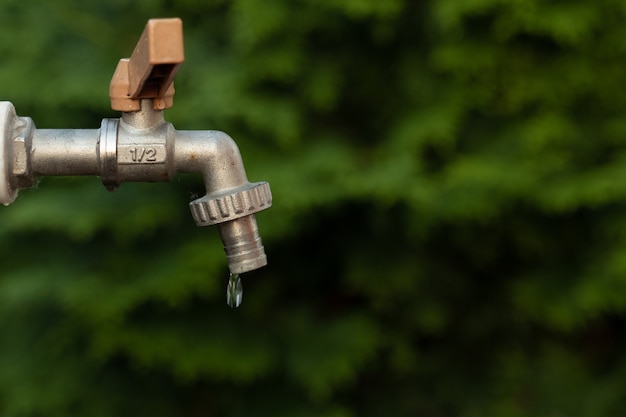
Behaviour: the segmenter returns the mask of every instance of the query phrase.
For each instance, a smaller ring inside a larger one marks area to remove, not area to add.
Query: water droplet
[[[236,308],[240,306],[242,301],[243,291],[240,275],[230,273],[229,280],[227,290],[227,304],[232,308]]]

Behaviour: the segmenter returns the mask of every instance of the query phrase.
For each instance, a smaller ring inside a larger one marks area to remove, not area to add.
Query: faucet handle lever
[[[137,111],[141,109],[141,99],[153,99],[153,106],[155,110],[162,110],[172,106],[174,93],[173,80],[180,66],[184,61],[182,22],[180,18],[169,18],[165,19],[150,19],[147,24],[130,58],[121,59],[111,80],[109,92],[112,109],[125,112],[132,111]]]

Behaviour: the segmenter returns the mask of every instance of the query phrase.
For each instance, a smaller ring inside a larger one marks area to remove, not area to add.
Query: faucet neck
[[[121,123],[132,130],[150,130],[160,126],[165,122],[163,112],[162,110],[155,110],[153,107],[153,99],[141,99],[141,107],[139,111],[127,112],[122,112]]]

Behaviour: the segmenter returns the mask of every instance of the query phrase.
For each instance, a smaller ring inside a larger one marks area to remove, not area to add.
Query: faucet
[[[193,218],[198,226],[217,225],[224,246],[230,274],[240,274],[265,266],[267,261],[254,214],[270,207],[273,201],[268,182],[249,183],[238,147],[226,133],[212,130],[200,131],[177,130],[164,120],[163,111],[173,105],[174,88],[173,80],[184,60],[182,21],[177,18],[149,20],[130,58],[120,59],[110,84],[109,93],[112,109],[121,112],[121,118],[104,118],[99,129],[37,129],[31,118],[17,116],[13,103],[0,100],[0,202],[6,206],[14,202],[20,189],[34,186],[39,176],[53,176],[98,175],[108,190],[113,191],[124,181],[143,181],[147,182],[168,181],[178,173],[202,173],[207,194],[189,203]]]

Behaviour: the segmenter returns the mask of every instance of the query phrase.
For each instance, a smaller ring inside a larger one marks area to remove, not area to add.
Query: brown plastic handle
[[[120,60],[111,81],[109,92],[112,109],[120,111],[137,111],[141,109],[141,99],[153,99],[153,106],[156,111],[172,107],[174,93],[173,80],[180,66],[184,61],[184,52],[182,26],[182,21],[178,18],[168,18],[166,19],[150,19],[145,28],[130,58]]]

